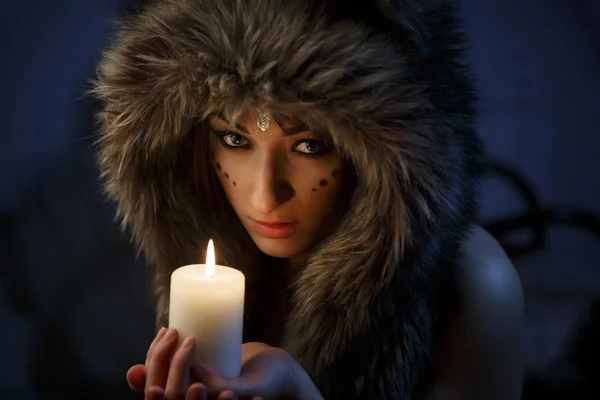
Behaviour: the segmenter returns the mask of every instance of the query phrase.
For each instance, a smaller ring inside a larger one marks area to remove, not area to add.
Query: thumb
[[[126,375],[129,386],[135,391],[144,391],[146,377],[145,370],[145,366],[141,364],[138,364],[131,367],[128,371]]]
[[[250,397],[260,395],[264,390],[264,383],[253,374],[242,374],[241,376],[233,378],[226,378],[215,369],[206,365],[193,365],[191,372],[191,380],[203,383],[207,388],[209,394],[218,394],[226,390],[234,391],[240,397]]]
[[[190,377],[193,382],[200,382],[204,384],[209,390],[214,389],[218,389],[222,388],[225,383],[226,378],[220,374],[217,370],[204,364],[198,365],[192,365],[190,373]]]

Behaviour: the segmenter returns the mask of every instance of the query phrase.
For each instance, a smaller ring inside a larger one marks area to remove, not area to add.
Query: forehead
[[[306,132],[310,132],[314,135],[323,140],[330,141],[331,137],[327,134],[326,130],[313,123],[308,122],[308,120],[300,117],[288,115],[274,111],[267,113],[275,124],[275,127],[279,128],[285,136]],[[257,119],[256,111],[251,110],[242,114],[237,118],[229,117],[225,112],[215,112],[209,115],[208,121],[211,123],[226,124],[243,132],[249,133],[249,127],[256,123]]]
[[[244,124],[250,121],[255,121],[259,112],[255,109],[251,109],[237,115],[232,115],[222,111],[219,111],[209,114],[209,118],[217,118],[230,124],[241,123],[239,124]],[[269,110],[265,110],[260,112],[264,112],[271,118],[282,125],[289,126],[293,125],[306,124],[301,117],[287,115],[276,111]]]

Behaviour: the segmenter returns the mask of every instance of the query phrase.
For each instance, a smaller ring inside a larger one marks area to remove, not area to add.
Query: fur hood
[[[247,316],[259,315],[261,301],[264,270],[224,236],[224,222],[202,200],[206,194],[193,182],[191,148],[195,127],[212,112],[221,111],[234,118],[254,104],[268,104],[272,110],[295,116],[327,129],[337,149],[352,161],[358,180],[348,211],[335,231],[315,249],[291,289],[293,300],[282,345],[306,368],[326,399],[413,399],[430,378],[438,333],[454,299],[456,264],[462,242],[474,218],[481,140],[474,130],[475,98],[473,83],[463,63],[463,38],[458,29],[455,6],[444,0],[165,0],[149,2],[126,18],[100,63],[94,93],[103,103],[100,119],[99,160],[108,196],[117,202],[119,216],[154,269],[159,321],[168,313],[169,275],[177,266],[202,261],[207,240],[214,237],[220,262],[243,270],[247,277]],[[252,319],[248,317],[246,329],[251,331]]]

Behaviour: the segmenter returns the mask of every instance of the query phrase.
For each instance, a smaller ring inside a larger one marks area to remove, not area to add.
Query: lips
[[[251,219],[258,233],[267,238],[274,239],[279,239],[287,237],[291,235],[296,231],[299,222],[275,222],[277,223],[264,222]]]

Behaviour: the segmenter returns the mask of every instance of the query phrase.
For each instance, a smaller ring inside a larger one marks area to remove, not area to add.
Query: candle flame
[[[213,241],[214,240],[210,239],[208,245],[206,256],[206,265],[205,276],[208,278],[214,278],[215,274],[215,253]]]

